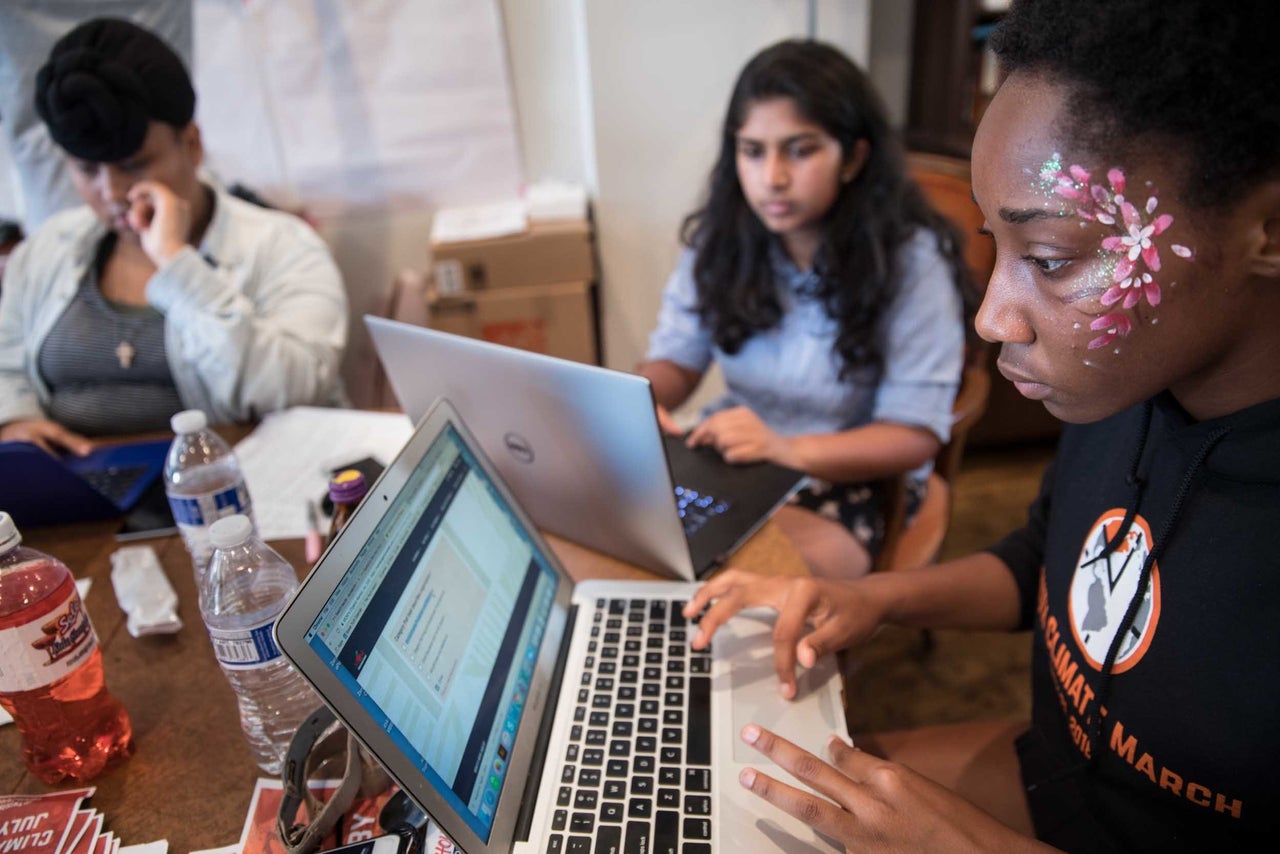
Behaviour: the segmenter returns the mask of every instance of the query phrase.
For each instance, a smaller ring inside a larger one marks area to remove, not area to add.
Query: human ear
[[[1249,228],[1248,261],[1251,274],[1273,278],[1280,278],[1280,181],[1271,181],[1252,195],[1247,203],[1250,223]]]
[[[202,137],[198,126],[193,120],[180,130],[180,141],[194,167],[201,166],[203,159],[203,148]]]
[[[840,179],[843,184],[850,183],[860,172],[865,165],[870,155],[870,146],[867,139],[863,138],[856,141],[840,170]]]

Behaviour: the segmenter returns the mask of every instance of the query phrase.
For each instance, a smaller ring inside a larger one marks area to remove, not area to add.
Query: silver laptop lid
[[[276,624],[277,644],[324,700],[409,794],[468,852],[509,852],[542,739],[540,731],[568,627],[572,582],[531,522],[511,496],[454,409],[442,399],[426,415],[401,453],[381,476],[337,540],[328,548]]]
[[[400,404],[411,418],[419,418],[439,396],[448,398],[468,424],[506,482],[540,528],[634,564],[676,578],[693,581],[695,574],[686,538],[675,508],[672,481],[648,380],[641,377],[366,315],[364,319]]]

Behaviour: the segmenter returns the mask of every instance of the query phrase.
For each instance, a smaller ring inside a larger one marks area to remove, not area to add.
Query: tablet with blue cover
[[[0,442],[0,509],[8,511],[19,528],[102,520],[119,517],[131,510],[162,475],[165,457],[171,440],[167,438],[99,447],[86,456],[54,456],[34,444],[23,442]]]

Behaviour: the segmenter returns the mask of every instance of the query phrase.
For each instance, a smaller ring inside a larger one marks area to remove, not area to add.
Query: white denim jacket
[[[214,214],[198,250],[188,246],[153,274],[146,287],[147,301],[165,316],[165,349],[183,407],[203,409],[212,423],[254,420],[265,413],[295,405],[342,405],[346,402],[339,367],[347,336],[347,301],[340,274],[323,241],[304,223],[292,215],[260,208],[217,190]],[[51,396],[37,369],[38,353],[49,331],[75,296],[106,230],[87,205],[55,215],[12,253],[0,291],[0,423],[45,416],[42,406]]]

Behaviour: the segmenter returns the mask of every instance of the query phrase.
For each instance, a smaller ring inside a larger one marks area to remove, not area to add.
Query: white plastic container
[[[217,659],[238,698],[242,726],[260,768],[268,774],[279,775],[287,748],[298,726],[322,703],[275,645],[272,627],[299,584],[294,569],[284,558],[257,538],[247,516],[234,515],[216,521],[209,530],[214,552],[201,583],[199,605]]]
[[[215,432],[208,428],[205,413],[200,410],[185,410],[171,417],[171,426],[176,436],[167,454],[164,471],[165,488],[171,510],[192,559],[197,585],[213,551],[209,541],[208,528],[218,519],[235,514],[242,514],[253,520],[251,501],[238,461],[229,445]]]

